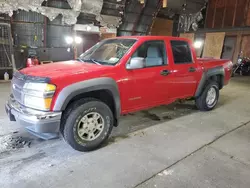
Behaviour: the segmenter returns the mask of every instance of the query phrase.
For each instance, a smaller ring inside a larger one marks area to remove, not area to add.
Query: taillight
[[[227,64],[227,68],[230,69],[234,68],[233,67],[233,65],[232,61],[229,61]]]

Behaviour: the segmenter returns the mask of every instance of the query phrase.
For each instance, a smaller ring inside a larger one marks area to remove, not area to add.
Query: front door
[[[168,68],[166,50],[165,46],[165,42],[160,40],[148,41],[143,43],[136,51],[131,57],[140,57],[144,58],[145,63],[145,67],[141,69],[127,70],[128,75],[135,80],[135,85],[130,87],[133,90],[134,96],[129,99],[130,101],[134,101],[135,106],[137,111],[138,110],[158,105],[167,101],[168,99]]]

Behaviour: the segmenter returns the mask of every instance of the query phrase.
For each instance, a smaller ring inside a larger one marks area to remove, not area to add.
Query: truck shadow
[[[104,146],[111,144],[125,138],[128,138],[130,133],[131,133],[144,129],[148,127],[154,126],[158,124],[163,123],[194,113],[198,112],[198,111],[194,103],[194,101],[186,101],[188,102],[180,103],[174,103],[170,105],[165,105],[147,110],[141,111],[142,112],[132,113],[128,114],[122,117],[120,120],[119,126],[114,128],[112,132],[111,136],[107,143]]]

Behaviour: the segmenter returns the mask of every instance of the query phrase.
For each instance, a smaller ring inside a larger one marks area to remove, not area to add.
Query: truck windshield
[[[80,56],[78,59],[79,61],[86,62],[94,63],[104,65],[113,65],[117,64],[120,60],[133,45],[136,41],[135,39],[110,39],[99,42],[91,48],[82,54]]]

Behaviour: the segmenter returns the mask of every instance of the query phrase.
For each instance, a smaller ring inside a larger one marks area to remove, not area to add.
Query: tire
[[[86,98],[75,102],[70,110],[70,112],[65,120],[65,123],[63,129],[63,135],[65,140],[70,146],[76,150],[81,151],[89,151],[94,150],[100,147],[108,138],[111,132],[113,127],[114,119],[113,114],[110,108],[104,103],[96,99],[90,98]],[[96,117],[101,117],[97,120],[93,119]]]
[[[209,82],[204,89],[201,95],[195,100],[197,108],[201,111],[209,111],[211,110],[217,105],[219,97],[219,88],[218,83],[213,81],[214,82]],[[212,99],[214,98],[212,98],[209,103],[207,100],[208,92],[212,90],[214,89],[215,93],[215,97],[214,102]]]

